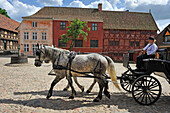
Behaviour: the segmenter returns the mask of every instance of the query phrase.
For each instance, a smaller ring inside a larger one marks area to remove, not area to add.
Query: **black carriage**
[[[156,102],[159,98],[161,94],[162,90],[161,85],[157,78],[156,78],[150,75],[153,73],[160,72],[156,74],[165,78],[170,84],[170,61],[167,61],[167,57],[168,53],[167,54],[167,49],[161,49],[157,51],[159,54],[159,59],[157,58],[153,58],[145,59],[143,60],[144,64],[144,69],[140,70],[134,69],[133,70],[129,64],[128,55],[124,55],[124,57],[123,66],[127,68],[128,70],[124,72],[120,78],[120,82],[123,89],[127,91],[132,93],[132,95],[136,102],[137,102],[142,105],[150,105]],[[161,71],[161,75],[160,73]]]

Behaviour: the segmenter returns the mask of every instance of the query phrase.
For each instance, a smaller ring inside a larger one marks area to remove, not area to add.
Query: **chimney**
[[[98,10],[101,11],[102,11],[102,3],[99,3],[98,6]]]

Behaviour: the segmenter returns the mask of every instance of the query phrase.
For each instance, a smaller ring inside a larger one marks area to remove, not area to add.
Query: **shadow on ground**
[[[27,100],[20,100],[6,99],[2,99],[1,98],[0,103],[11,104],[17,104],[32,107],[39,107],[56,110],[71,110],[76,108],[85,107],[94,107],[100,105],[107,105],[108,107],[112,105],[117,106],[118,106],[118,109],[128,109],[128,111],[133,113],[140,112],[150,113],[151,112],[170,112],[170,97],[168,96],[161,96],[161,98],[154,104],[150,106],[144,106],[140,105],[134,101],[130,94],[124,93],[113,93],[110,100],[105,98],[104,95],[101,102],[92,102],[94,96],[97,96],[97,92],[95,92],[88,94],[84,94],[82,95],[79,91],[78,93],[78,97],[75,98],[79,98],[79,97],[83,98],[83,100],[75,99],[72,100],[59,98],[55,99],[50,99],[48,100],[44,98],[33,99]],[[47,93],[46,89],[45,91],[40,91],[34,92],[36,91],[26,92],[15,92],[14,95],[23,95],[27,94],[38,95],[45,95],[45,97]],[[54,91],[53,96],[65,97],[69,97],[70,93],[71,92],[61,91]]]

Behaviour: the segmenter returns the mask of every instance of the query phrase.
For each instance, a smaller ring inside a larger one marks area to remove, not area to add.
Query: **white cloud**
[[[137,7],[141,5],[167,5],[167,4],[169,0],[123,0],[125,1],[125,5],[128,7],[132,8],[132,9]]]
[[[63,0],[37,0],[37,2],[45,6],[62,6],[63,4]]]
[[[162,20],[157,20],[156,22],[158,26],[158,27],[160,30],[160,32],[166,27],[170,24],[170,19],[166,19]],[[159,33],[159,32],[158,31],[158,33]]]
[[[7,11],[9,16],[13,19],[18,21],[21,22],[22,18],[20,17],[32,15],[33,14],[39,10],[40,8],[41,7],[37,7],[33,5],[29,5],[21,2],[18,0],[10,0],[10,2],[7,0],[0,0],[0,6],[1,8],[6,10]]]
[[[88,8],[98,8],[98,4],[101,3],[102,3],[102,9],[105,10],[114,10],[111,4],[111,3],[106,0],[100,0],[93,2],[91,2],[91,3],[87,5],[83,4],[83,2],[78,0],[76,0],[72,1],[69,5],[69,7],[75,7]]]

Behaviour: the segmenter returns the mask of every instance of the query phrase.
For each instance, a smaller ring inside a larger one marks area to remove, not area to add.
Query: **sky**
[[[98,7],[98,3],[102,3],[102,8],[103,10],[118,11],[126,11],[126,10],[138,12],[149,12],[149,11],[151,8],[151,12],[161,32],[169,23],[170,25],[170,0],[0,0],[0,8],[5,9],[10,17],[15,20],[19,22],[23,21],[22,20],[22,17],[31,15],[33,14],[45,6],[67,7],[73,7],[92,8],[96,8]]]

